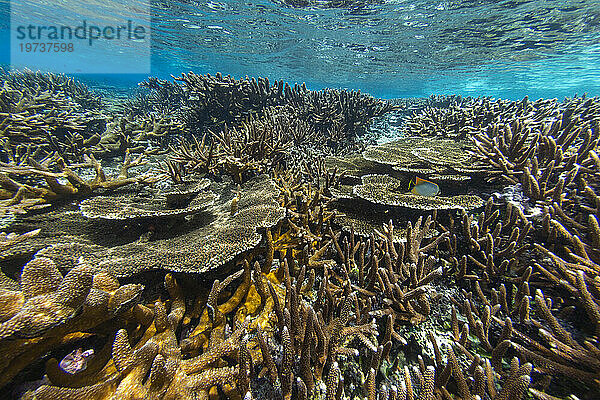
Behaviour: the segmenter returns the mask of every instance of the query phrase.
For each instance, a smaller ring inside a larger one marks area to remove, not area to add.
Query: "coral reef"
[[[428,197],[402,192],[402,187],[407,185],[399,180],[387,175],[365,175],[361,177],[362,184],[354,187],[353,190],[354,194],[372,203],[409,208],[413,208],[419,210],[434,210],[459,209],[470,210],[484,206],[483,200],[477,196],[471,195],[460,195],[449,197],[435,196],[437,197]]]
[[[73,198],[89,196],[100,189],[115,189],[135,183],[142,184],[150,184],[158,181],[158,176],[148,173],[131,177],[129,173],[129,169],[143,165],[143,154],[133,160],[127,151],[117,177],[107,177],[100,162],[93,155],[85,157],[85,163],[74,166],[67,165],[61,157],[49,157],[38,163],[31,158],[28,165],[22,164],[17,165],[0,162],[0,202],[0,212],[24,213],[28,210],[45,207],[52,203],[68,200]],[[80,177],[74,170],[76,168],[87,168],[95,170],[95,177],[86,180]],[[11,177],[22,177],[26,180],[36,180],[44,183],[32,185],[19,182],[20,179],[13,179]]]
[[[124,197],[119,195],[115,198],[94,198],[82,205],[82,211],[90,217],[131,221],[144,217],[181,217],[185,214],[196,213],[190,220],[179,221],[177,225],[156,221],[137,240],[123,244],[101,245],[65,241],[43,251],[44,256],[65,262],[66,257],[72,263],[82,257],[120,277],[133,275],[157,269],[164,269],[177,272],[198,273],[212,270],[232,260],[237,256],[253,249],[261,242],[262,235],[257,231],[274,226],[284,215],[284,210],[278,203],[279,191],[267,176],[259,176],[243,185],[235,195],[232,191],[234,185],[210,185],[215,194],[207,187],[195,195],[185,208],[168,209],[166,203],[158,199],[145,205],[137,202],[133,208],[124,206],[118,211],[99,207],[119,201]],[[164,207],[155,208],[155,201]],[[88,205],[94,209],[87,211]],[[136,199],[129,197],[129,202]],[[214,202],[210,207],[207,203]]]
[[[591,400],[600,389],[600,293],[599,98],[513,101],[445,96],[387,102],[353,91],[329,89],[318,91],[280,81],[187,73],[170,82],[149,78],[133,100],[108,110],[90,90],[67,77],[28,73],[3,73],[2,121],[5,158],[0,166],[0,189],[3,232],[0,236],[0,386],[15,399],[415,399],[549,399],[570,396]],[[418,176],[439,185],[441,194],[430,197],[410,193],[408,182]],[[383,144],[381,130],[394,130],[395,140]],[[125,154],[122,166],[109,157]]]
[[[42,257],[38,257],[29,262],[23,269],[18,290],[1,289],[2,299],[2,314],[0,326],[0,346],[2,377],[0,384],[5,385],[23,369],[53,348],[64,346],[103,331],[103,325],[113,326],[121,324],[120,320],[130,313],[144,287],[138,284],[120,285],[114,277],[89,265],[81,264],[72,269],[63,277],[52,260]]]

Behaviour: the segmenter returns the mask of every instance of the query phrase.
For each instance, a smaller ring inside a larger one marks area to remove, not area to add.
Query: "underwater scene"
[[[600,400],[600,2],[581,0],[184,0],[68,1],[0,0],[0,399],[45,400],[266,400]]]

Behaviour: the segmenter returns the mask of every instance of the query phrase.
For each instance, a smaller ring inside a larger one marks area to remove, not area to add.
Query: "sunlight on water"
[[[531,91],[559,96],[598,89],[598,70],[592,66],[600,62],[600,3],[593,1],[450,1],[442,2],[391,0],[371,1],[261,0],[256,2],[224,1],[157,1],[150,3],[153,18],[152,27],[153,74],[164,77],[184,71],[231,73],[235,76],[266,76],[307,83],[310,87],[341,87],[358,88],[383,97],[449,92],[474,94],[483,93],[514,98]],[[57,3],[93,21],[94,1],[82,6],[66,2]],[[148,4],[128,0],[115,12],[135,18],[137,11]],[[36,2],[40,21],[50,22],[53,17],[44,14],[44,2]]]

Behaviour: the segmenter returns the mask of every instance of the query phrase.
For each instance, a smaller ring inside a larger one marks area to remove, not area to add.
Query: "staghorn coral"
[[[133,117],[141,115],[147,115],[156,112],[165,115],[174,113],[183,105],[186,96],[182,87],[179,83],[159,79],[155,77],[150,77],[145,81],[138,83],[139,90],[132,99],[127,100],[123,105],[123,114],[129,117]]]
[[[209,141],[206,134],[199,141],[196,136],[192,136],[193,143],[188,142],[185,138],[181,139],[177,147],[171,147],[168,162],[168,166],[173,173],[171,175],[176,176],[176,180],[182,180],[186,174],[199,173],[213,173],[217,171],[220,154],[215,151],[215,145],[213,141]]]
[[[308,165],[304,164],[297,169],[290,171],[274,171],[273,176],[283,198],[283,205],[286,209],[286,222],[275,232],[274,241],[280,249],[284,250],[288,247],[294,247],[304,248],[308,245],[308,259],[314,256],[313,252],[318,252],[313,243],[317,241],[327,222],[334,218],[334,213],[327,208],[330,200],[326,193],[337,177],[327,174],[323,177],[324,170],[320,166],[313,176],[315,185],[307,185],[302,183],[302,175],[312,173],[306,169]]]
[[[129,176],[129,169],[145,164],[142,155],[135,159],[131,158],[130,153],[126,152],[123,163],[117,177],[107,177],[99,161],[92,156],[85,157],[85,163],[76,167],[83,168],[91,168],[96,172],[93,179],[85,180],[75,173],[73,166],[68,166],[61,157],[50,157],[39,163],[29,158],[29,165],[16,165],[0,163],[0,182],[2,199],[0,205],[1,212],[12,212],[21,213],[38,208],[45,207],[52,202],[59,202],[73,198],[89,196],[99,189],[107,189],[111,190],[135,183],[144,184],[150,184],[156,182],[159,178],[149,173],[136,176]],[[25,183],[20,183],[18,178],[13,179],[10,177],[26,177],[39,180],[44,183],[36,187]],[[53,166],[60,172],[53,172]]]
[[[479,359],[477,348],[484,348],[492,368],[503,376],[507,376],[502,367],[502,359],[513,351],[522,360],[530,361],[535,370],[548,375],[543,387],[547,388],[551,377],[557,374],[586,383],[592,387],[597,387],[597,377],[598,364],[596,356],[597,344],[587,340],[584,346],[575,341],[549,309],[550,298],[545,298],[541,290],[537,289],[535,296],[536,307],[530,309],[529,295],[520,291],[516,294],[516,298],[521,300],[513,303],[502,296],[495,295],[493,289],[491,297],[487,295],[476,285],[477,290],[467,294],[465,301],[461,304],[454,300],[455,306],[467,321],[461,324],[453,307],[452,325],[453,337],[458,348],[471,360]],[[520,287],[528,287],[527,276],[525,276]],[[482,301],[482,307],[474,306],[477,299]],[[499,329],[497,334],[492,335],[496,325]],[[505,293],[503,288],[499,293]]]
[[[320,391],[317,381],[327,381],[326,390],[331,396],[343,393],[348,376],[346,366],[357,351],[352,348],[355,339],[366,345],[371,357],[367,357],[365,367],[370,366],[363,393],[378,393],[382,396],[395,390],[406,390],[426,396],[451,390],[437,383],[438,379],[433,367],[419,370],[404,368],[403,386],[397,381],[390,382],[378,372],[389,351],[389,345],[378,347],[376,339],[377,326],[368,320],[374,316],[384,319],[384,343],[393,339],[403,342],[393,328],[394,318],[378,309],[372,312],[370,294],[363,289],[356,289],[343,275],[348,265],[359,263],[363,253],[372,254],[367,243],[353,243],[346,239],[339,244],[337,237],[333,246],[341,263],[333,269],[326,267],[313,310],[310,292],[312,283],[305,284],[306,265],[298,272],[299,265],[290,270],[287,260],[279,261],[279,272],[266,274],[256,262],[253,274],[247,261],[244,269],[242,283],[229,299],[217,307],[216,298],[231,282],[240,277],[239,273],[233,274],[222,283],[215,282],[202,311],[198,326],[191,335],[178,346],[175,331],[180,322],[192,321],[195,311],[186,309],[182,291],[171,277],[167,276],[165,283],[170,294],[171,311],[168,315],[162,302],[154,304],[154,321],[130,348],[126,339],[130,336],[124,331],[119,332],[113,346],[113,358],[116,369],[106,369],[80,388],[61,388],[57,377],[52,378],[53,385],[38,387],[34,398],[51,398],[59,395],[68,399],[86,395],[96,399],[127,394],[151,398],[170,398],[174,396],[208,395],[218,385],[227,396],[251,395],[265,385],[266,381],[256,381],[257,367],[263,368],[264,374],[269,376],[275,394],[280,393],[282,398]],[[440,276],[437,269],[427,275],[429,260],[421,267],[396,261],[418,259],[419,266],[426,258],[423,253],[432,250],[442,242],[446,234],[424,247],[421,242],[432,221],[410,227],[406,246],[388,245],[395,242],[393,225],[389,223],[374,249],[387,250],[382,256],[384,267],[377,268],[378,260],[369,261],[379,278],[373,289],[382,290],[379,286],[390,277],[388,260],[392,261],[390,250],[395,254],[393,264],[399,266],[395,273],[412,275],[416,271],[420,286]],[[528,381],[517,377],[506,380],[501,398],[517,399]],[[242,328],[219,340],[224,317],[237,309],[234,321],[246,321]],[[414,290],[404,293],[404,301],[412,302]],[[256,336],[244,336],[245,329],[256,330]],[[413,387],[413,377],[428,384]],[[344,287],[354,292],[343,300]],[[192,355],[201,347],[206,348],[198,356]],[[192,354],[191,358],[181,359],[181,354]],[[271,334],[271,323],[278,328]],[[268,317],[272,313],[277,316],[274,320]],[[417,291],[417,300],[424,293]],[[319,356],[313,360],[311,353]],[[399,286],[402,278],[397,276]],[[242,383],[248,378],[251,383]],[[278,342],[283,346],[272,345]]]
[[[88,109],[96,109],[101,106],[102,98],[99,94],[94,92],[84,84],[73,78],[63,74],[59,74],[36,72],[26,69],[18,71],[7,71],[3,69],[0,72],[1,78],[11,85],[21,88],[26,87],[35,87],[42,91],[47,91],[53,94],[64,94],[69,96],[76,103]]]
[[[467,139],[493,123],[510,116],[525,119],[533,119],[543,106],[538,102],[532,102],[526,97],[520,101],[512,101],[499,99],[495,100],[488,97],[467,98],[457,97],[438,98],[429,98],[430,105],[412,114],[404,126],[403,133],[408,136],[430,137],[435,136],[448,138]]]
[[[290,104],[299,119],[308,121],[310,126],[313,126],[317,133],[325,135],[327,146],[337,150],[344,147],[354,150],[361,147],[357,142],[356,138],[364,135],[373,118],[398,108],[391,103],[363,94],[358,91],[353,91],[330,89],[324,89],[320,91],[311,91],[303,93],[303,96],[291,96]],[[335,135],[336,131],[340,132]]]
[[[419,381],[425,383],[425,387],[431,387],[433,383],[426,383],[426,372],[435,372],[433,379],[434,390],[431,396],[435,395],[444,398],[451,398],[453,393],[461,398],[473,398],[477,396],[481,398],[519,400],[523,398],[531,382],[532,365],[528,363],[522,364],[516,356],[511,360],[510,369],[504,376],[498,376],[498,370],[493,368],[488,360],[482,360],[478,355],[474,356],[458,344],[455,345],[466,358],[466,363],[462,363],[450,344],[447,349],[447,361],[444,365],[439,346],[433,337],[433,346],[437,349],[435,363],[435,367],[428,367],[424,372],[424,364],[420,364],[420,368],[414,368],[415,373],[419,376]]]
[[[341,128],[320,130],[303,117],[298,116],[292,107],[266,107],[260,114],[248,116],[231,127],[226,124],[218,130],[210,131],[199,140],[194,135],[192,144],[183,138],[178,147],[173,148],[172,162],[176,163],[181,171],[223,174],[228,174],[239,184],[253,174],[266,172],[273,168],[288,164],[302,163],[308,154],[334,154],[347,153],[351,150],[351,145],[344,145]]]
[[[127,151],[134,153],[142,153],[153,147],[163,147],[173,137],[184,136],[187,132],[187,127],[182,123],[168,115],[152,113],[134,117],[118,115],[107,121],[105,130],[100,135],[89,151],[97,157],[105,157],[119,155],[123,155]]]
[[[521,182],[526,195],[535,200],[543,200],[552,197],[554,193],[562,192],[561,181],[561,174],[565,173],[570,176],[580,163],[586,166],[584,171],[593,173],[597,167],[594,161],[598,132],[597,123],[583,119],[572,111],[565,110],[554,119],[542,125],[526,120],[515,118],[491,125],[484,131],[474,136],[475,151],[494,167],[489,173],[489,179],[500,179],[512,183]]]
[[[363,368],[364,374],[362,397],[372,398],[392,396],[398,393],[413,396],[417,393],[424,398],[433,398],[437,395],[449,397],[451,392],[458,394],[463,398],[470,398],[470,393],[476,392],[480,397],[521,399],[530,382],[531,364],[513,370],[502,379],[502,388],[498,389],[495,382],[498,376],[492,369],[479,359],[472,362],[468,370],[476,379],[467,380],[451,348],[448,349],[448,363],[444,366],[438,343],[434,344],[436,351],[435,367],[426,367],[421,358],[419,367],[411,370],[408,366],[398,368],[398,357],[393,366],[387,361],[394,343],[406,344],[406,340],[397,333],[398,322],[416,324],[422,321],[431,308],[426,289],[431,282],[442,277],[442,268],[434,268],[436,257],[426,255],[442,243],[448,234],[442,235],[425,246],[421,245],[424,235],[433,221],[429,218],[422,226],[420,221],[409,227],[405,245],[395,245],[393,224],[389,223],[378,237],[377,252],[368,263],[374,265],[369,272],[363,270],[368,267],[364,254],[373,254],[368,242],[354,243],[352,238],[346,237],[341,246],[337,243],[334,247],[342,264],[337,266],[335,275],[329,272],[327,282],[332,289],[319,289],[319,293],[331,291],[331,295],[323,295],[323,299],[339,297],[335,293],[348,293],[344,288],[352,287],[351,297],[357,296],[356,324],[374,317],[383,319],[378,337],[379,346],[371,344],[365,338],[361,339],[373,353]],[[333,364],[328,375],[327,392],[333,395],[348,390],[349,371],[340,375],[339,369],[346,370],[339,361]],[[416,376],[420,384],[413,388],[412,376]],[[353,278],[358,268],[358,282],[354,285]],[[310,384],[301,385],[299,378],[297,384],[298,390]],[[378,310],[377,302],[388,307]],[[409,287],[402,289],[403,283],[409,281]],[[332,285],[333,280],[339,280],[339,284]],[[469,382],[476,382],[471,388]],[[396,374],[397,368],[403,373]],[[376,300],[381,295],[384,300]],[[370,242],[376,243],[372,236]],[[360,268],[364,261],[366,267]]]
[[[307,89],[303,86],[296,85],[292,88],[286,83],[279,81],[271,84],[267,78],[245,78],[237,80],[230,76],[223,76],[218,72],[214,77],[209,74],[203,75],[189,73],[175,79],[182,84],[185,98],[182,110],[184,120],[188,125],[194,127],[199,134],[202,128],[217,127],[242,121],[246,117],[255,112],[261,112],[265,107],[284,104],[290,98],[294,96],[301,96]]]
[[[112,324],[119,324],[119,318],[130,312],[144,286],[137,284],[120,286],[117,280],[107,273],[85,264],[78,265],[63,277],[54,263],[50,259],[39,257],[31,261],[24,267],[21,276],[20,291],[3,291],[3,299],[11,298],[12,309],[3,308],[2,322],[0,324],[0,347],[2,375],[1,385],[5,385],[18,373],[29,364],[53,349],[90,336],[104,323],[110,320]]]
[[[325,147],[336,153],[346,152],[351,148],[358,149],[362,146],[356,137],[364,134],[372,119],[396,108],[393,104],[353,91],[330,89],[315,91],[307,90],[304,84],[291,86],[281,81],[270,83],[267,78],[248,78],[238,79],[218,73],[214,76],[189,73],[176,78],[176,83],[152,79],[142,84],[151,92],[140,96],[135,104],[131,104],[131,114],[150,113],[150,110],[168,114],[175,114],[177,120],[183,121],[193,134],[201,136],[209,131],[218,132],[227,125],[231,129],[239,129],[245,121],[252,119],[262,120],[267,124],[273,124],[272,118],[268,116],[276,109],[276,118],[282,121],[277,127],[283,127],[296,144],[308,140],[314,149],[321,150]],[[165,110],[166,98],[171,105]]]
[[[505,377],[502,359],[516,354],[522,362],[529,361],[537,375],[531,384],[552,394],[555,380],[573,379],[583,383],[593,390],[597,388],[597,349],[598,309],[596,304],[594,284],[586,275],[590,270],[580,264],[567,262],[538,243],[532,246],[528,239],[544,231],[544,224],[538,220],[532,223],[519,207],[510,203],[501,209],[490,199],[478,218],[465,214],[458,225],[453,222],[448,244],[457,279],[468,291],[463,291],[463,300],[452,299],[453,303],[451,327],[453,339],[458,349],[472,360],[486,357],[495,371]],[[568,310],[574,305],[580,308],[589,321],[587,328],[580,332],[583,336],[578,341],[567,328]],[[465,322],[459,320],[458,315],[462,315]],[[538,252],[546,257],[536,257]]]
[[[112,348],[112,359],[94,376],[87,378],[91,383],[78,387],[68,388],[59,386],[59,381],[39,387],[30,398],[37,399],[47,399],[59,396],[69,399],[75,399],[90,396],[95,399],[124,398],[147,398],[160,399],[197,397],[208,398],[208,392],[211,387],[217,385],[223,387],[227,384],[232,385],[238,374],[237,368],[222,366],[210,367],[217,361],[237,351],[241,334],[246,330],[242,326],[225,340],[215,344],[200,356],[183,359],[175,332],[185,314],[185,305],[181,289],[171,275],[166,275],[165,285],[171,297],[170,311],[167,313],[166,305],[158,300],[150,312],[152,320],[133,347],[130,343],[131,338],[127,331],[123,329],[117,332]]]
[[[484,210],[475,221],[473,215],[463,213],[459,226],[455,225],[456,231],[452,232],[448,242],[452,262],[457,269],[457,278],[480,279],[485,282],[499,283],[497,278],[524,273],[524,268],[518,265],[520,256],[527,248],[526,239],[532,231],[533,226],[518,206],[508,203],[502,213],[496,207],[491,197],[487,202]],[[458,244],[462,241],[466,245],[462,248],[468,254],[462,254]]]
[[[101,97],[88,89],[85,85],[69,77],[47,73],[24,71],[12,72],[0,71],[0,79],[4,85],[0,93],[0,138],[4,152],[3,159],[16,165],[29,157],[38,161],[48,155],[56,153],[69,163],[82,162],[86,155],[93,154],[97,157],[124,155],[126,150],[137,153],[166,144],[173,136],[186,134],[188,129],[182,122],[168,113],[149,110],[142,114],[132,115],[102,108]]]
[[[313,130],[305,121],[295,119],[280,108],[273,107],[265,109],[263,117],[250,116],[236,127],[228,128],[227,124],[221,129],[209,135],[205,134],[200,141],[194,135],[192,144],[183,138],[178,147],[174,147],[170,160],[178,165],[178,169],[186,173],[194,172],[224,174],[230,175],[238,184],[254,174],[263,173],[282,164],[290,157],[288,153],[292,147],[297,148],[308,143],[318,143]]]
[[[222,131],[213,134],[214,138],[218,143],[217,147],[218,161],[225,173],[230,174],[236,183],[241,183],[244,175],[251,171],[259,173],[264,173],[282,162],[286,152],[294,140],[302,140],[302,136],[308,135],[309,127],[300,123],[291,120],[283,114],[272,111],[265,111],[265,115],[259,119],[251,116],[247,121],[242,122],[239,128],[228,129],[226,124]]]
[[[2,86],[0,93],[0,137],[3,143],[4,153],[4,161],[14,161],[15,157],[25,153],[40,154],[56,152],[69,161],[77,161],[81,159],[81,147],[90,147],[95,144],[98,132],[102,129],[103,115],[96,110],[100,105],[100,97],[79,82],[66,76],[49,73],[35,73],[27,70],[18,72],[8,72],[1,70],[0,75]]]
[[[22,293],[25,301],[20,310],[0,325],[0,340],[15,338],[28,338],[40,336],[53,327],[63,324],[74,317],[88,295],[92,285],[92,269],[84,265],[73,269],[63,279],[55,265],[51,260],[43,258],[36,258],[26,265],[21,276]]]
[[[435,250],[448,234],[442,234],[432,239],[426,239],[433,221],[430,216],[424,221],[420,217],[413,226],[410,222],[404,232],[404,241],[398,241],[395,237],[398,233],[391,221],[384,225],[382,232],[377,231],[377,236],[372,235],[368,241],[355,242],[352,235],[344,240],[343,247],[336,243],[335,248],[342,261],[342,270],[337,279],[341,279],[340,287],[345,287],[349,284],[363,296],[371,296],[378,293],[383,297],[378,301],[381,308],[373,310],[368,306],[361,313],[367,312],[372,316],[387,318],[391,315],[387,334],[402,342],[400,337],[394,333],[393,326],[395,322],[416,324],[424,320],[430,312],[429,296],[426,285],[442,275],[442,268],[436,265],[437,259],[427,253]],[[365,254],[371,254],[369,259],[365,258]],[[355,283],[352,277],[358,278]]]

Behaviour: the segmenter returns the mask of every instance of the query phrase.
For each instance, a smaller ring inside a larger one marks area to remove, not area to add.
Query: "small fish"
[[[233,216],[237,214],[238,210],[238,203],[240,199],[241,195],[241,187],[238,183],[238,187],[236,192],[234,190],[235,196],[232,200],[230,212],[230,215]]]
[[[62,370],[70,374],[74,374],[82,371],[87,368],[87,360],[94,356],[94,350],[90,349],[83,352],[81,348],[78,348],[64,357],[61,361],[59,365]]]
[[[440,190],[439,186],[436,183],[417,177],[416,176],[415,180],[411,180],[409,184],[409,189],[411,193],[427,197],[434,197],[439,194]]]

